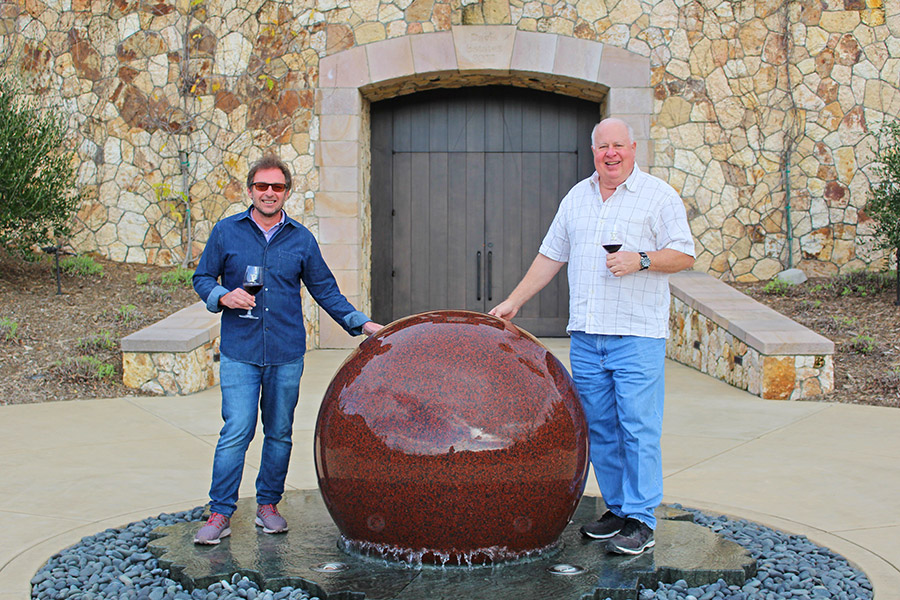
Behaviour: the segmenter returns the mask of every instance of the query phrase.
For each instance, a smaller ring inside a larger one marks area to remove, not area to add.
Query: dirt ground
[[[42,257],[39,262],[27,262],[0,251],[0,405],[132,395],[136,392],[123,385],[119,339],[199,300],[192,289],[183,283],[163,283],[163,276],[173,277],[174,267],[166,268],[116,263],[99,259],[94,261],[103,268],[103,274],[84,276],[62,273],[61,278],[62,295],[58,295],[53,257]]]
[[[779,289],[768,283],[734,284],[737,289],[835,342],[835,391],[815,399],[835,402],[900,407],[900,306],[895,304],[896,292],[895,274],[859,272],[830,278],[815,278],[796,286]]]
[[[117,340],[199,300],[184,277],[174,283],[175,268],[126,264],[94,259],[103,269],[103,275],[61,274],[62,295],[58,295],[52,256],[29,263],[0,251],[0,404],[17,404],[129,395],[136,393],[121,383],[121,358]],[[819,400],[900,407],[900,306],[895,305],[894,277],[877,274],[857,274],[835,278],[814,279],[795,287],[777,290],[763,283],[735,285],[738,289],[836,342],[835,391]]]

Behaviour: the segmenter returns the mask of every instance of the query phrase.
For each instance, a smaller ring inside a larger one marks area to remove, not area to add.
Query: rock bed
[[[188,511],[161,515],[130,524],[120,529],[109,529],[89,537],[51,557],[32,579],[32,598],[40,600],[59,600],[69,598],[81,600],[121,599],[152,600],[307,600],[311,596],[303,590],[286,587],[278,591],[261,589],[250,580],[237,574],[229,581],[218,582],[205,589],[197,589],[191,592],[167,577],[168,571],[159,567],[158,561],[147,549],[151,531],[160,526],[203,519],[204,507],[198,507]],[[842,557],[825,548],[815,545],[803,536],[789,535],[746,520],[709,515],[693,509],[684,509],[693,513],[696,522],[747,548],[758,561],[758,574],[742,586],[728,585],[721,580],[709,585],[692,588],[683,581],[658,585],[657,589],[641,589],[639,600],[776,600],[799,599],[868,600],[873,598],[872,586],[865,574],[853,567]]]

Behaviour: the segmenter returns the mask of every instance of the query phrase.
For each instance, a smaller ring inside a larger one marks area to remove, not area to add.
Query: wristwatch
[[[639,252],[640,258],[640,269],[641,271],[649,269],[651,262],[649,256],[645,252],[641,251]]]

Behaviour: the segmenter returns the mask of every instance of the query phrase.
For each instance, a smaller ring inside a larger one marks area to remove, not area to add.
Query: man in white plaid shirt
[[[567,329],[571,337],[570,356],[573,376],[587,416],[591,446],[591,459],[607,511],[599,520],[581,527],[584,536],[606,540],[611,553],[638,554],[654,545],[655,509],[662,500],[662,468],[660,443],[664,398],[665,339],[668,334],[669,274],[692,267],[694,260],[694,245],[682,201],[675,190],[663,181],[641,171],[635,163],[636,144],[629,124],[613,117],[596,124],[592,133],[592,148],[596,173],[575,185],[565,196],[531,267],[507,299],[489,312],[497,317],[512,319],[524,303],[548,284],[566,262],[570,288],[570,316]],[[614,228],[620,236],[621,250],[608,253],[603,246]]]

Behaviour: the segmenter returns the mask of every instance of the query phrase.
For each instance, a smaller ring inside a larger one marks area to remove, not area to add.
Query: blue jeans
[[[586,414],[589,431],[591,460],[602,496],[609,510],[618,516],[636,518],[655,530],[656,524],[654,510],[662,500],[662,480],[661,439],[664,399],[665,339],[630,336],[588,334],[583,332],[571,332],[570,358],[574,379]]]
[[[261,414],[264,438],[259,473],[256,483],[258,504],[276,504],[281,500],[292,447],[292,433],[294,413],[298,401],[300,380],[304,363],[303,358],[282,365],[260,366],[232,360],[221,354],[220,379],[222,395],[222,417],[224,422],[215,451],[210,492],[210,510],[230,517],[234,513],[247,449],[255,434],[258,410]]]

